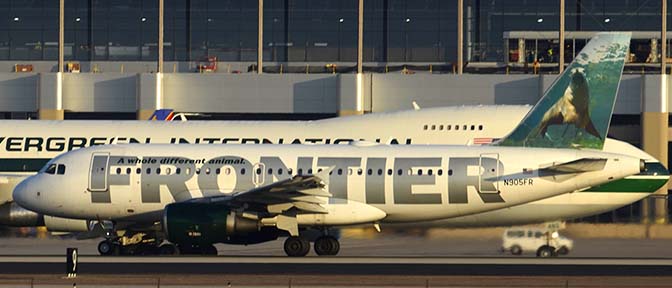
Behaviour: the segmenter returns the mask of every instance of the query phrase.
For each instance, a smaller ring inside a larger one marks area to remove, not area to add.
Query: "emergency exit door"
[[[108,191],[108,180],[109,158],[109,153],[94,153],[92,156],[90,168],[89,191]]]

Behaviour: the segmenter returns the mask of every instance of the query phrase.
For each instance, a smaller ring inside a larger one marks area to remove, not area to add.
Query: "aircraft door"
[[[480,155],[479,161],[479,165],[482,169],[479,175],[479,189],[480,193],[499,193],[498,184],[499,186],[499,180],[501,176],[499,157],[499,153],[485,153]]]
[[[109,159],[109,153],[94,153],[92,156],[90,168],[89,191],[108,191],[108,179]]]
[[[253,167],[253,184],[257,187],[261,186],[264,183],[265,179],[265,164],[263,163],[256,163]]]

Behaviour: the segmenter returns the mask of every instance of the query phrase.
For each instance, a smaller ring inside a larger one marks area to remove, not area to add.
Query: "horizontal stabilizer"
[[[548,172],[571,173],[579,173],[603,170],[606,164],[607,159],[601,158],[584,158],[562,163],[554,163],[547,167],[540,169]]]

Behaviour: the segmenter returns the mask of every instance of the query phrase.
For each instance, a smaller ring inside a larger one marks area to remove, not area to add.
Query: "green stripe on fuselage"
[[[625,178],[606,183],[583,191],[581,192],[603,192],[626,193],[651,193],[655,192],[663,186],[664,186],[669,179],[663,178]]]

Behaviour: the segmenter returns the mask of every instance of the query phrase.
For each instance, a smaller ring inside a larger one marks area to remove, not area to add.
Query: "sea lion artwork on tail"
[[[505,146],[551,148],[602,149],[606,138],[626,57],[630,44],[631,32],[599,32],[591,39],[576,56],[571,64],[559,75],[537,103],[510,134],[496,142],[492,145]]]
[[[571,72],[571,79],[570,84],[565,91],[563,95],[544,115],[539,127],[541,135],[546,135],[547,130],[550,125],[573,124],[578,128],[600,139],[603,139],[590,118],[589,103],[590,105],[590,91],[583,68],[574,68]]]

